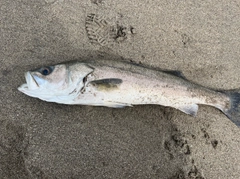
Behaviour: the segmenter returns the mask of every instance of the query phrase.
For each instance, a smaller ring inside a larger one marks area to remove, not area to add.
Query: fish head
[[[38,69],[26,72],[25,75],[26,83],[21,85],[18,90],[29,96],[38,98],[47,101],[60,103],[71,104],[71,101],[75,96],[84,86],[84,78],[93,70],[89,68],[83,68],[84,66],[80,64],[77,65],[59,64],[58,65],[52,66],[43,67]]]

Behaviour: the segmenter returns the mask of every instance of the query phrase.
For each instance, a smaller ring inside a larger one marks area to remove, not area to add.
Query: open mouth
[[[23,92],[27,90],[33,90],[39,88],[39,86],[35,78],[34,79],[34,75],[33,77],[30,72],[29,72],[25,73],[25,75],[26,83],[21,85],[18,89],[19,91]]]

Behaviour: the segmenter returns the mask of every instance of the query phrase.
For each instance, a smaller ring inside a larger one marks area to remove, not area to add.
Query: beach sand
[[[240,179],[240,129],[231,122],[225,115],[215,108],[201,105],[196,117],[192,117],[174,109],[153,105],[137,106],[120,109],[114,109],[102,107],[80,106],[72,106],[49,103],[28,97],[17,90],[18,86],[25,82],[24,72],[45,65],[71,60],[85,58],[113,58],[117,60],[122,58],[161,68],[182,71],[186,78],[194,82],[211,88],[230,89],[240,88],[240,67],[239,63],[240,35],[240,3],[236,1],[227,2],[221,1],[169,1],[161,0],[149,1],[145,0],[139,1],[81,0],[22,0],[8,1],[0,0],[0,115],[0,178],[31,178],[70,178],[74,179],[81,178],[134,178],[185,179],[189,178],[208,179]]]

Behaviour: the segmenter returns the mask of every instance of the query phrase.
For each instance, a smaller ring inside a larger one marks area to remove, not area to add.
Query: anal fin
[[[176,107],[178,109],[183,112],[192,116],[196,116],[198,109],[198,105],[196,104],[188,104],[184,105]]]

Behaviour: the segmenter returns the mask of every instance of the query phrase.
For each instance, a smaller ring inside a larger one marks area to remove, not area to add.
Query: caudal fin
[[[224,112],[229,119],[239,127],[240,127],[240,92],[239,92],[240,90],[235,90],[233,91],[226,91],[225,93],[230,97],[231,101],[231,108]]]

